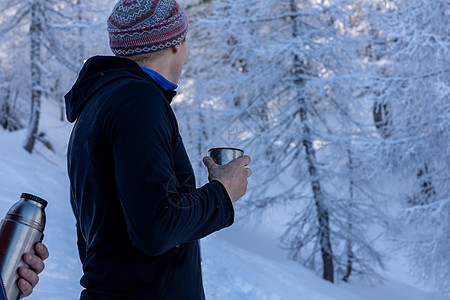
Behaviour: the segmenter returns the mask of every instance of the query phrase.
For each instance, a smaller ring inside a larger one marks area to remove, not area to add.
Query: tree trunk
[[[384,139],[389,138],[391,134],[390,110],[390,106],[388,102],[383,103],[379,102],[378,102],[374,104],[373,109],[373,117],[376,128],[378,129],[381,135]]]
[[[307,164],[310,177],[311,177],[311,184],[316,208],[319,227],[318,230],[318,237],[321,250],[323,265],[323,278],[331,282],[334,282],[334,268],[332,248],[330,237],[329,214],[328,210],[324,202],[324,196],[319,178],[317,173],[316,162],[316,155],[312,143],[311,132],[307,122],[307,118],[306,101],[304,97],[300,96],[298,100],[300,107],[299,113],[303,131],[303,146],[305,147]],[[304,85],[304,80],[301,76],[302,71],[302,63],[298,55],[294,55],[294,67],[293,71],[295,79],[294,83],[301,89]],[[298,30],[297,17],[295,16],[298,11],[295,0],[291,0],[290,7],[293,17],[291,17],[293,24],[293,30],[292,34],[294,38],[299,36]]]
[[[305,107],[305,101],[304,97],[299,99],[301,105],[300,112],[300,116],[303,127],[303,144],[305,148],[309,174],[311,178],[311,184],[317,212],[318,224],[319,224],[318,233],[319,243],[321,250],[323,265],[323,278],[331,282],[334,282],[334,269],[332,249],[330,238],[329,215],[328,209],[324,203],[324,196],[321,187],[320,181],[318,177],[316,165],[316,158],[315,151],[312,144],[312,140],[310,130],[306,122],[307,120],[307,115]]]
[[[60,78],[57,78],[55,81],[55,86],[54,90],[56,98],[59,102],[60,110],[60,121],[65,121],[65,110],[64,93],[60,92],[61,82],[60,83]]]
[[[10,123],[9,121],[10,117],[10,107],[9,103],[10,95],[10,89],[8,85],[7,85],[5,93],[6,94],[3,99],[4,100],[0,100],[0,124],[4,129],[8,130]]]
[[[351,212],[353,204],[353,196],[354,198],[353,187],[354,183],[353,176],[353,164],[352,153],[350,149],[346,152],[348,153],[349,171],[349,176],[350,180],[349,187],[349,203],[347,219],[348,225],[348,236],[351,236],[352,228]],[[348,237],[346,247],[347,253],[347,257],[346,272],[342,280],[347,282],[352,272],[353,268],[353,263],[354,255],[352,249],[352,243],[351,238]]]
[[[42,11],[40,8],[38,1],[34,1],[31,6],[31,23],[30,28],[31,50],[30,56],[31,60],[31,83],[32,87],[31,104],[31,112],[27,134],[24,148],[30,153],[32,153],[37,137],[40,113],[41,99],[41,72],[40,68],[41,50],[41,33],[42,29],[41,24],[41,15]]]
[[[428,164],[424,162],[424,167],[418,170],[417,176],[420,186],[420,193],[412,204],[417,205],[424,205],[432,203],[434,201],[433,197],[436,195],[436,191],[434,186],[432,182],[432,177],[428,168]]]
[[[84,30],[85,29],[80,26],[78,29],[79,42],[78,49],[78,55],[77,55],[79,63],[82,64],[85,58],[85,54],[84,37]],[[79,23],[83,25],[83,11],[82,0],[77,0],[76,4],[77,8],[77,18]]]
[[[206,151],[210,150],[208,149],[204,149],[205,141],[209,140],[208,139],[208,135],[206,129],[206,124],[205,117],[202,111],[201,107],[201,103],[202,102],[198,101],[198,107],[199,113],[198,118],[199,116],[199,130],[198,135],[199,137],[197,142],[197,146],[199,157],[201,157],[209,155]],[[199,169],[203,169],[203,164],[201,159],[198,163],[199,163]]]

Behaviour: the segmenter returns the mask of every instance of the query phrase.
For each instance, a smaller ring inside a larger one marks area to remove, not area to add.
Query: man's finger
[[[32,293],[33,289],[33,288],[30,283],[29,283],[24,279],[22,278],[18,280],[17,284],[21,292],[22,293],[20,298],[22,298],[28,296]]]
[[[36,272],[38,275],[43,270],[45,266],[41,258],[37,256],[30,253],[27,253],[23,255],[23,261],[30,266],[30,268]]]
[[[32,270],[25,267],[20,267],[18,271],[19,275],[24,279],[30,284],[32,288],[36,286],[38,284],[39,280],[39,278],[37,274]]]
[[[203,158],[203,162],[208,169],[208,170],[216,165],[216,164],[212,158],[210,157],[206,156]]]
[[[41,243],[37,243],[35,247],[36,254],[43,260],[47,259],[49,257],[49,253],[48,249],[45,245]]]
[[[238,160],[246,166],[250,164],[251,160],[250,156],[246,155],[243,156],[236,159]]]

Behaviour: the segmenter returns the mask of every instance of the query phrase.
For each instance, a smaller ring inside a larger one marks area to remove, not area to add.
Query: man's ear
[[[173,53],[178,53],[179,51],[179,45],[176,45],[171,47]]]

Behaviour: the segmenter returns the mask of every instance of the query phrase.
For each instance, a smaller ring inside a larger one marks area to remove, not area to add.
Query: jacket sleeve
[[[119,98],[109,116],[107,127],[109,139],[112,145],[117,188],[127,224],[127,230],[134,245],[142,251],[152,256],[158,255],[170,249],[179,244],[198,239],[232,224],[234,220],[234,212],[232,203],[225,189],[219,181],[213,181],[190,193],[181,193],[177,191],[177,183],[175,175],[172,145],[176,128],[175,118],[167,101],[156,87],[152,90],[146,85],[141,87],[137,86],[133,91]]]

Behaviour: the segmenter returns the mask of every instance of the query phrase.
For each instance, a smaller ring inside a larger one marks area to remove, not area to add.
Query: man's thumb
[[[209,169],[215,165],[216,165],[214,161],[211,157],[206,156],[203,158],[203,162],[205,166]]]

